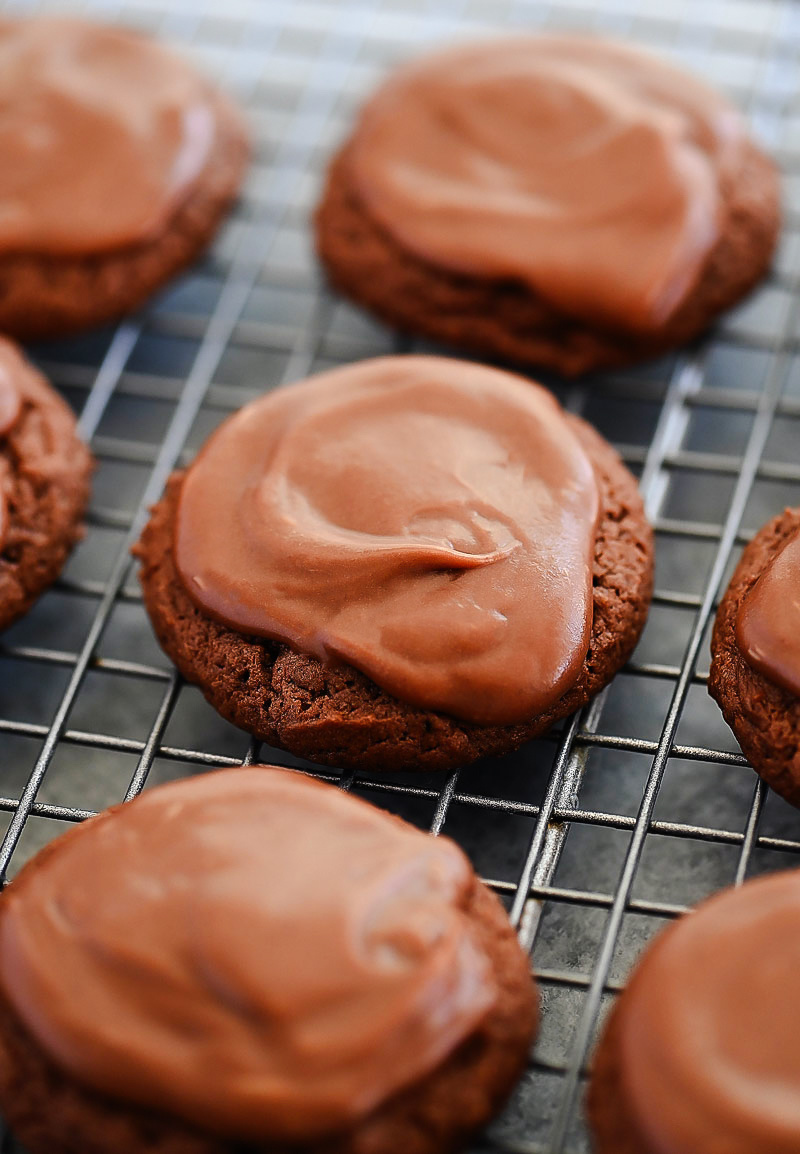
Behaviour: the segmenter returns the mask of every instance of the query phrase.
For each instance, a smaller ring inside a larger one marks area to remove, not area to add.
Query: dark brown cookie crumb
[[[0,552],[0,628],[4,628],[26,612],[39,595],[57,578],[74,544],[82,535],[82,519],[88,500],[92,460],[89,451],[76,434],[75,416],[65,402],[9,342],[2,341],[4,360],[24,401],[21,416],[7,435],[0,438],[0,477],[6,496],[9,520],[7,533]]]
[[[473,1033],[430,1075],[391,1098],[353,1129],[308,1145],[287,1145],[270,1142],[243,1143],[208,1134],[166,1114],[115,1101],[86,1088],[50,1060],[19,1019],[0,990],[0,1103],[12,1127],[31,1154],[205,1154],[400,1154],[449,1154],[461,1148],[472,1133],[486,1123],[502,1106],[524,1068],[537,1020],[537,999],[528,964],[499,900],[476,879],[467,904],[477,943],[491,962],[499,993],[496,1004]],[[12,886],[23,883],[26,871],[36,869],[50,854],[57,853],[61,840],[50,845],[22,871]],[[79,827],[66,836],[81,836]]]
[[[787,509],[761,529],[746,548],[719,607],[712,637],[712,660],[708,685],[709,692],[720,706],[726,721],[733,731],[746,757],[769,786],[792,804],[800,807],[800,699],[762,675],[746,661],[736,642],[735,624],[742,601],[765,568],[792,536],[800,530],[800,509]]]
[[[552,368],[568,377],[599,368],[625,365],[653,358],[702,334],[718,314],[737,302],[764,276],[772,256],[780,224],[778,181],[775,166],[755,145],[748,144],[738,177],[721,191],[726,215],[716,244],[694,289],[660,334],[643,338],[589,325],[559,312],[520,283],[456,275],[425,262],[403,249],[370,216],[348,179],[347,145],[332,162],[315,221],[317,250],[334,287],[379,315],[385,322],[410,333],[419,333],[481,355]]]
[[[347,665],[329,666],[283,645],[241,635],[207,618],[188,596],[177,573],[172,554],[174,516],[183,474],[174,473],[135,550],[142,563],[140,574],[145,603],[161,645],[186,678],[200,686],[209,702],[227,719],[268,743],[313,761],[350,768],[377,770],[443,770],[515,749],[585,703],[607,683],[630,656],[644,625],[652,592],[652,537],[635,481],[612,448],[584,420],[567,415],[595,466],[601,487],[601,519],[597,535],[594,568],[593,623],[589,653],[577,682],[552,709],[521,726],[479,726],[410,706],[385,693],[366,676]]]

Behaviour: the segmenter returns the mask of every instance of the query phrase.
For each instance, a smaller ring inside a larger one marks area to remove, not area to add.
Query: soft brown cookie
[[[6,159],[0,185],[0,329],[24,340],[64,335],[116,319],[137,308],[162,285],[194,260],[210,242],[240,187],[249,149],[242,121],[232,102],[185,63],[142,35],[76,20],[44,18],[0,21],[0,109],[3,115]],[[27,143],[35,135],[46,143],[34,150]]]
[[[161,501],[155,507],[135,552],[142,562],[140,576],[146,606],[161,645],[187,679],[199,685],[208,700],[226,718],[274,746],[320,763],[377,771],[446,769],[513,750],[584,704],[608,682],[629,657],[644,625],[652,591],[652,537],[635,481],[612,448],[585,421],[567,414],[568,425],[588,454],[599,484],[600,517],[595,539],[589,649],[574,683],[553,706],[521,725],[475,725],[439,711],[414,707],[384,691],[363,673],[346,664],[330,664],[276,642],[237,632],[202,612],[188,594],[176,568],[174,552],[175,518],[185,474],[174,474]]]
[[[0,628],[4,628],[27,611],[36,598],[57,578],[73,545],[82,536],[82,519],[88,500],[92,461],[89,451],[76,435],[74,415],[68,406],[10,342],[0,339]]]
[[[710,693],[719,704],[745,755],[767,784],[794,805],[800,805],[800,699],[753,667],[745,658],[737,642],[736,623],[743,600],[769,564],[800,530],[800,509],[787,509],[761,529],[745,549],[728,588],[719,606],[711,642],[712,658],[708,686]]]
[[[317,251],[334,286],[393,325],[483,355],[550,367],[566,375],[646,360],[693,339],[761,280],[768,268],[780,224],[776,167],[751,140],[729,104],[693,79],[648,54],[611,42],[566,38],[530,37],[451,50],[402,69],[366,105],[352,135],[332,162],[316,217]],[[673,169],[654,142],[662,122],[685,114],[684,138]],[[654,305],[652,286],[680,249],[690,249],[692,231],[703,240],[663,289],[663,304]],[[679,163],[699,177],[687,180],[680,212],[671,201],[657,209],[658,190],[673,186]],[[594,94],[615,84],[617,109],[630,105],[626,124]],[[707,223],[689,225],[693,201],[706,203]],[[673,242],[663,240],[671,214],[682,223]],[[592,205],[603,203],[592,232]],[[607,133],[593,135],[605,116]],[[653,270],[644,274],[649,251]]]
[[[646,949],[608,1017],[593,1059],[587,1104],[595,1154],[713,1154],[722,1150],[745,1154],[795,1149],[800,1141],[800,1118],[796,1107],[800,1085],[799,1006],[794,979],[800,927],[800,870],[768,874],[717,894],[661,932]]]
[[[614,1006],[608,1017],[601,1042],[593,1059],[590,1085],[587,1100],[587,1108],[594,1136],[593,1151],[597,1154],[653,1154],[646,1144],[627,1105],[620,1086],[618,1039],[619,1032],[618,1013]]]
[[[450,1154],[500,1108],[524,1067],[538,1014],[529,966],[498,900],[478,880],[449,838],[435,844],[404,823],[308,778],[263,766],[172,782],[73,830],[38,854],[0,898],[0,1101],[13,1129],[32,1154],[337,1154]],[[281,893],[312,882],[305,864],[281,877],[264,831],[287,847],[298,846],[297,819],[314,837],[317,881],[336,898],[282,907]],[[95,1007],[111,996],[105,1015],[49,1014],[62,999],[78,999],[82,990]],[[384,1080],[398,1081],[394,1056],[428,1071],[382,1096]],[[69,980],[63,980],[51,958],[30,950],[43,941],[58,942]],[[116,912],[103,912],[104,861],[114,875]],[[36,901],[44,891],[59,895],[60,915],[52,920]],[[467,994],[453,986],[455,967],[481,974],[478,988],[470,975]],[[92,912],[82,912],[75,876],[91,891]],[[437,969],[453,935],[460,943],[444,974]],[[455,1030],[461,1037],[434,1059],[441,1035]],[[48,1007],[30,997],[42,979],[48,987]],[[299,949],[303,961],[287,971],[280,959]],[[231,1132],[200,1117],[232,1116]],[[406,954],[406,968],[391,963],[393,944]],[[276,960],[251,970],[247,962],[266,953]],[[303,916],[318,947],[308,957]],[[369,1003],[371,985],[385,989],[384,1001]],[[172,1077],[160,1078],[147,1064],[147,1055]],[[375,1015],[388,1018],[383,1031],[369,1030]],[[431,936],[427,910],[436,911],[438,934]],[[347,1114],[352,1120],[329,1127],[324,1119]],[[301,1049],[291,1045],[297,1013]],[[117,1094],[96,1088],[98,1081],[120,1087]],[[267,971],[282,987],[276,992],[265,983]],[[351,1065],[335,1070],[340,1051]],[[181,868],[193,879],[189,888],[180,879]],[[265,1076],[278,1061],[281,1077]],[[302,1046],[306,1027],[315,1045]],[[374,879],[393,876],[389,889]],[[184,1046],[195,1060],[180,1061]],[[394,849],[381,853],[382,836]],[[348,1032],[347,1007],[356,1015]],[[419,994],[436,989],[435,1002]],[[188,818],[176,824],[167,811]],[[258,944],[266,931],[269,950]]]

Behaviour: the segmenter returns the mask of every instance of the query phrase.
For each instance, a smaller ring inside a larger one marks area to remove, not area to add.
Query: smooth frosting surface
[[[289,771],[259,767],[218,772],[156,788],[67,836],[44,861],[13,882],[0,904],[0,982],[12,1005],[46,1051],[74,1076],[115,1097],[165,1110],[232,1138],[308,1140],[346,1128],[400,1089],[432,1071],[475,1027],[497,998],[491,963],[475,943],[465,907],[475,879],[468,861],[450,839],[435,839],[334,788]]]
[[[795,534],[772,560],[742,601],[736,621],[736,636],[737,644],[748,662],[762,674],[797,696],[800,696],[800,534]]]
[[[20,417],[22,406],[21,393],[14,380],[14,373],[19,363],[17,354],[4,342],[0,340],[0,438],[6,436],[13,428]],[[9,518],[7,485],[11,482],[3,468],[0,472],[0,550],[3,546],[7,535]]]
[[[716,896],[666,930],[646,953],[620,1003],[620,1035],[621,1089],[635,1117],[637,1130],[656,1154],[795,1154],[800,1148],[800,995],[796,981],[800,963],[800,871],[769,875]]]
[[[70,18],[0,19],[0,246],[2,252],[22,251],[58,255],[87,255],[147,241],[162,231],[207,162],[215,130],[209,87],[190,67],[141,35]]]
[[[612,41],[564,36],[524,36],[465,45],[432,55],[399,70],[364,107],[346,161],[353,186],[374,219],[409,252],[453,273],[520,282],[566,315],[626,331],[653,333],[666,323],[692,289],[719,234],[721,215],[720,184],[737,173],[745,126],[732,106],[701,82],[649,54]]]
[[[402,700],[484,724],[524,722],[556,702],[577,678],[587,652],[592,619],[592,566],[599,498],[593,467],[557,403],[544,389],[509,373],[448,359],[429,357],[389,357],[347,366],[266,395],[228,419],[209,440],[184,478],[175,529],[175,561],[189,594],[206,614],[245,634],[271,637],[325,660],[343,660]]]

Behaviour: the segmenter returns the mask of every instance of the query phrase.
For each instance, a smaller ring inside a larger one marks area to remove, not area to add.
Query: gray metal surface
[[[308,222],[326,159],[346,131],[356,105],[392,63],[434,44],[500,29],[587,28],[632,39],[682,62],[731,94],[785,170],[786,227],[774,274],[753,299],[727,317],[704,345],[643,368],[552,388],[569,408],[584,415],[615,443],[640,478],[657,531],[657,589],[649,624],[632,662],[597,701],[557,731],[514,754],[443,777],[347,775],[344,786],[462,844],[484,877],[500,893],[532,954],[542,993],[543,1022],[529,1069],[508,1109],[474,1152],[577,1152],[589,1149],[580,1114],[586,1066],[599,1023],[643,944],[671,918],[720,887],[799,861],[800,815],[758,786],[706,691],[707,639],[715,602],[745,539],[784,504],[800,504],[800,280],[800,97],[797,91],[800,8],[785,0],[559,0],[259,0],[98,3],[0,3],[2,12],[66,9],[93,13],[155,32],[217,76],[247,108],[256,144],[255,159],[241,204],[209,256],[137,317],[115,329],[30,351],[74,405],[99,461],[88,534],[58,584],[0,644],[0,870],[12,876],[30,855],[72,821],[161,781],[255,758],[300,767],[304,763],[255,743],[222,721],[173,671],[152,638],[128,551],[172,466],[187,459],[226,414],[260,392],[325,367],[400,348],[414,348],[326,292],[313,260]]]

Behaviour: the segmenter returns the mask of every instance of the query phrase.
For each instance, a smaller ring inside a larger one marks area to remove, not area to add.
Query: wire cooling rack
[[[150,30],[195,59],[234,93],[248,111],[257,148],[245,194],[211,254],[138,317],[85,338],[34,348],[31,354],[73,403],[99,462],[88,533],[60,581],[0,644],[0,875],[8,876],[67,824],[161,781],[243,761],[264,760],[306,769],[305,763],[257,744],[221,720],[175,673],[154,643],[128,552],[167,476],[230,411],[267,389],[335,364],[422,344],[402,341],[325,291],[312,255],[308,222],[326,159],[349,126],[355,107],[392,63],[434,44],[498,29],[583,28],[628,38],[675,58],[733,96],[785,171],[786,224],[774,274],[755,297],[727,317],[708,343],[637,370],[569,384],[548,380],[564,404],[596,424],[638,474],[657,533],[657,588],[649,624],[633,660],[600,697],[553,733],[512,755],[444,776],[342,776],[343,786],[432,830],[455,837],[503,900],[533,958],[542,993],[543,1023],[528,1071],[505,1113],[472,1154],[559,1154],[590,1149],[580,1114],[587,1063],[599,1024],[643,944],[669,920],[711,892],[756,873],[798,863],[800,815],[759,786],[706,692],[707,637],[717,598],[744,541],[784,504],[800,504],[800,216],[800,8],[784,0],[560,0],[287,0],[172,1],[135,3],[0,3],[1,11],[78,10]]]

